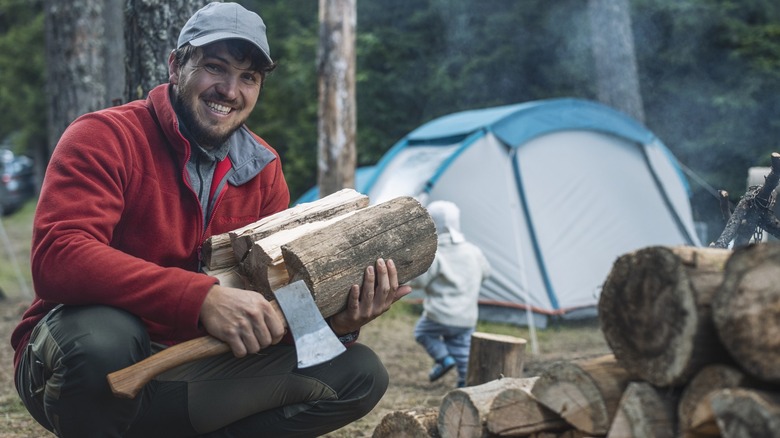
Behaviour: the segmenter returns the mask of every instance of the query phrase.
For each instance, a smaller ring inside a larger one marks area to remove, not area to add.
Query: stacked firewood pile
[[[618,257],[605,282],[598,306],[601,329],[613,355],[554,363],[537,377],[505,378],[449,392],[438,409],[398,411],[386,416],[375,430],[374,437],[488,437],[492,436],[569,437],[780,437],[780,244],[766,243],[733,249],[688,247],[649,247]]]

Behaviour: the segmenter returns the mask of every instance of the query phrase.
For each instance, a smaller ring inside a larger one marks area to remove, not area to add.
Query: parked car
[[[34,173],[32,160],[28,157],[23,155],[15,155],[10,149],[0,149],[0,210],[3,215],[8,215],[16,211],[20,208],[29,200],[35,196],[35,190]]]

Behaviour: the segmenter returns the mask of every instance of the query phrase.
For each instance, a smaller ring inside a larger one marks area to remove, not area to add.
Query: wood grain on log
[[[714,364],[703,367],[684,388],[678,406],[678,428],[683,438],[692,438],[717,437],[721,435],[711,408],[710,396],[720,389],[731,388],[743,386],[747,381],[747,377],[740,369],[724,364]]]
[[[676,416],[677,394],[667,389],[660,390],[646,382],[630,382],[622,396],[616,413],[606,438],[643,438],[647,437],[660,438],[674,438],[676,429]]]
[[[718,390],[711,398],[712,409],[715,415],[722,437],[727,438],[762,437],[776,438],[780,437],[780,394],[763,391],[740,388]]]
[[[261,219],[251,224],[223,234],[212,236],[205,241],[201,253],[204,266],[211,271],[239,264],[243,259],[255,241],[282,230],[296,227],[302,224],[319,220],[323,220],[368,206],[369,200],[367,196],[359,193],[352,189],[345,189],[309,203],[303,203]]]
[[[530,385],[528,380],[520,378],[502,378],[475,386],[464,387],[450,391],[442,400],[440,407],[438,421],[438,430],[442,437],[454,437],[465,438],[469,437],[480,438],[487,434],[486,420],[492,404],[495,397],[504,390],[510,388],[521,388]]]
[[[724,281],[713,299],[713,316],[715,326],[722,342],[736,362],[748,373],[768,382],[780,383],[780,312],[780,244],[774,242],[754,245],[737,249],[728,261]]]
[[[338,291],[347,290],[354,284],[361,284],[366,266],[379,258],[392,259],[397,269],[399,282],[404,283],[426,272],[433,260],[437,246],[437,238],[433,221],[425,208],[413,197],[400,197],[356,211],[350,216],[312,233],[307,234],[282,246],[282,253],[290,281],[304,280],[312,292],[315,299],[325,318],[345,308],[346,301]]]
[[[250,289],[258,291],[268,298],[272,296],[272,291],[287,283],[289,279],[282,253],[281,246],[306,234],[314,232],[345,218],[355,212],[348,212],[342,215],[325,220],[302,224],[294,228],[279,231],[255,241],[240,264],[240,270],[249,283]]]
[[[469,387],[488,382],[503,377],[509,377],[518,378],[523,377],[523,368],[527,340],[513,336],[478,332],[472,334],[466,383]]]
[[[518,385],[500,389],[491,402],[485,421],[487,430],[494,435],[504,437],[525,436],[545,431],[554,432],[563,431],[572,427],[558,415],[538,402],[531,393],[532,388],[538,377],[521,378]]]
[[[570,361],[558,361],[549,366],[539,377],[532,389],[532,395],[541,403],[559,415],[577,429],[588,434],[605,435],[611,424],[621,396],[630,379],[627,371],[619,365],[613,355],[605,355],[600,357]]]
[[[710,305],[716,290],[723,280],[725,264],[731,254],[727,249],[710,248],[653,246],[623,255],[617,259],[605,282],[598,304],[598,311],[602,331],[618,362],[632,374],[656,386],[662,387],[683,385],[704,365],[716,362],[729,362],[728,357],[715,332]]]
[[[423,408],[421,409],[411,409],[400,411],[394,411],[384,416],[373,432],[372,438],[421,438],[440,437],[437,426],[438,416],[439,413],[438,408]]]

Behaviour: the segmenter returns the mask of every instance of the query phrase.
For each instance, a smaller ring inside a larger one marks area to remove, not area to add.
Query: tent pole
[[[520,279],[522,291],[524,295],[524,299],[526,304],[526,314],[529,330],[529,335],[531,339],[531,352],[536,357],[539,353],[535,324],[531,307],[530,296],[528,288],[527,277],[524,272],[521,272]],[[512,221],[513,225],[513,232],[518,262],[522,257],[519,225],[516,221]],[[522,213],[520,210],[518,196],[510,200],[510,205],[514,212],[516,217],[520,217]],[[511,178],[510,173],[506,173],[507,177],[507,187],[516,187],[515,181]],[[512,149],[510,153],[510,163],[516,159],[516,149]]]

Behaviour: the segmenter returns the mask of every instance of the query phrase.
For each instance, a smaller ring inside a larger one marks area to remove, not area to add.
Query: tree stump
[[[770,437],[775,438],[780,437],[780,394],[742,388],[721,389],[712,396],[711,403],[722,437],[727,438],[760,437]]]
[[[716,290],[723,280],[725,263],[731,254],[729,249],[655,246],[642,249],[622,256],[617,259],[605,282],[598,304],[598,311],[602,331],[618,362],[632,374],[658,387],[683,385],[706,364],[731,361],[719,341],[713,324],[710,305]]]
[[[519,378],[523,376],[523,367],[527,340],[514,336],[477,332],[472,334],[466,381],[467,386],[473,386],[485,383],[503,377]]]
[[[647,437],[660,438],[675,438],[676,424],[676,412],[677,396],[667,390],[661,391],[646,382],[630,382],[622,396],[616,413],[606,438],[643,438]]]
[[[727,265],[723,283],[716,293],[713,304],[714,323],[721,340],[735,361],[747,372],[766,382],[780,383],[780,293],[780,244],[774,242],[753,245],[735,250]]]
[[[422,409],[412,409],[392,412],[384,416],[373,432],[372,438],[423,438],[440,437],[437,426],[439,412],[437,408],[424,408]]]
[[[678,406],[678,420],[680,435],[684,438],[720,437],[720,432],[711,408],[711,395],[720,389],[739,387],[744,385],[747,381],[746,375],[738,369],[729,365],[713,364],[705,367],[697,373],[694,377],[684,388]]]
[[[567,422],[580,431],[593,435],[605,435],[609,429],[618,406],[622,394],[629,382],[629,373],[619,365],[613,355],[605,355],[594,358],[555,362],[541,374],[531,390],[532,394],[539,402],[558,414]]]

